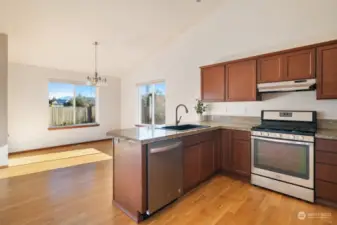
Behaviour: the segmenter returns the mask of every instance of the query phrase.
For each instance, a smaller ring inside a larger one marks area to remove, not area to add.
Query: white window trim
[[[50,78],[52,79],[48,79],[48,84],[51,83],[59,83],[70,84],[74,85],[73,92],[73,97],[74,95],[73,102],[73,109],[74,107],[73,114],[73,119],[74,117],[73,125],[55,126],[48,125],[48,128],[61,128],[81,126],[86,126],[97,125],[101,124],[99,122],[99,89],[98,87],[94,88],[96,89],[95,94],[96,95],[95,102],[95,122],[91,123],[81,124],[76,124],[76,112],[75,108],[76,102],[75,96],[76,98],[76,86],[87,86],[86,82],[70,80],[58,79]],[[49,95],[49,89],[48,91],[48,97]],[[49,106],[48,104],[48,108],[49,110]]]

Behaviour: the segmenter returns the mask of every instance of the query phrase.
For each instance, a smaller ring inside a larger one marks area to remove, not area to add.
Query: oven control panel
[[[266,137],[271,138],[282,139],[299,141],[306,142],[314,142],[314,136],[299,135],[291,134],[278,133],[270,132],[257,131],[253,131],[250,133],[254,136]]]

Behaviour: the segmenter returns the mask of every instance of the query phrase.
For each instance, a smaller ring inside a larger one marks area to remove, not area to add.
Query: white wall
[[[9,65],[8,121],[9,139],[9,152],[14,152],[60,145],[83,142],[102,139],[106,138],[106,132],[112,129],[118,129],[120,126],[120,78],[108,77],[109,87],[104,87],[99,89],[98,106],[98,117],[99,127],[81,128],[65,130],[60,130],[48,131],[49,122],[48,95],[48,79],[62,79],[72,81],[84,81],[87,76],[93,74],[88,74],[44,68],[11,63]]]
[[[8,66],[8,39],[7,35],[4,34],[0,34],[0,167],[2,166],[6,166],[8,163],[8,148],[7,144],[8,134],[7,104],[7,99],[8,81],[7,83],[8,77],[8,72],[7,74]]]
[[[155,56],[141,68],[136,68],[135,72],[122,80],[122,127],[132,127],[137,121],[137,100],[136,83],[159,79],[165,79],[167,84],[167,102],[166,107],[167,123],[172,123],[174,119],[174,109],[177,104],[184,103],[192,110],[196,98],[200,96],[200,77],[199,66],[285,49],[329,40],[337,39],[337,15],[335,11],[337,4],[337,0],[258,0],[254,1],[238,0],[228,0],[226,4],[208,18],[186,32],[176,41],[166,49]],[[212,104],[212,114],[218,114],[260,116],[260,109],[303,109],[318,110],[321,118],[336,118],[337,100],[323,101],[316,101],[315,92],[302,92],[301,93],[269,94],[264,97],[265,101],[250,103],[222,103]],[[182,119],[189,122],[195,119],[195,113],[191,113]]]

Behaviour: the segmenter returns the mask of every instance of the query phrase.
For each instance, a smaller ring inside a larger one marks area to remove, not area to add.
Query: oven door
[[[275,139],[252,136],[251,140],[252,144],[252,155],[251,153],[252,161],[252,173],[258,175],[270,178],[313,189],[314,185],[313,177],[314,175],[314,143]]]

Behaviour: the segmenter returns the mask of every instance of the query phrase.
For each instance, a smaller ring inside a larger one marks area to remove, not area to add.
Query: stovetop
[[[283,125],[285,124],[269,125],[261,124],[261,125],[253,127],[252,130],[255,131],[276,132],[274,133],[288,133],[302,135],[315,135],[316,131],[316,128],[312,127],[309,127],[299,126],[295,124],[293,125]]]

